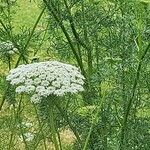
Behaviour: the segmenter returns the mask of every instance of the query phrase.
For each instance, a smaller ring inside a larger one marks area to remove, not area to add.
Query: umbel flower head
[[[6,54],[4,53],[11,55],[12,55],[18,51],[18,49],[14,47],[13,43],[11,41],[8,41],[4,42],[0,42],[0,52]]]
[[[83,76],[76,67],[69,64],[65,64],[57,61],[45,61],[47,62],[42,62],[29,64],[25,65],[21,65],[14,69],[10,70],[10,72],[6,79],[6,80],[10,81],[11,84],[17,86],[16,91],[18,93],[24,93],[31,94],[31,101],[35,103],[38,103],[44,97],[46,97],[52,94],[58,96],[62,96],[66,94],[67,93],[76,93],[80,91],[83,91],[84,78]]]

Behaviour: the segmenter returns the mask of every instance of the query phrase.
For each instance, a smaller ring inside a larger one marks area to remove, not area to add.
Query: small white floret
[[[31,98],[31,102],[35,103],[39,103],[41,99],[40,100],[40,96],[38,94],[34,94]]]

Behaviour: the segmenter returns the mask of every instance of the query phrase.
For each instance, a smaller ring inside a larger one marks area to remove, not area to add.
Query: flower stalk
[[[55,146],[55,148],[56,150],[60,150],[59,146],[60,148],[58,140],[56,139],[58,139],[57,135],[57,131],[56,127],[54,114],[53,110],[53,106],[49,107],[49,119],[50,123],[49,121],[52,135],[52,139]]]

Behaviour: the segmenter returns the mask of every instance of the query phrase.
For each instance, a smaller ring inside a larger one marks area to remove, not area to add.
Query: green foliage
[[[3,47],[0,51],[0,108],[1,112],[0,119],[0,149],[15,149],[19,144],[21,149],[53,149],[53,142],[59,139],[55,139],[54,131],[60,133],[63,128],[69,129],[75,137],[74,143],[62,143],[62,150],[83,150],[85,146],[87,150],[149,150],[150,128],[150,69],[150,4],[148,0],[85,0],[35,0],[37,1],[21,0],[16,1],[0,0],[0,43],[10,41],[19,50],[15,54],[10,56]],[[49,98],[39,105],[32,105],[29,101],[30,97],[24,96],[19,96],[15,94],[15,88],[5,81],[5,77],[9,70],[21,64],[31,63],[43,60],[55,59],[78,66],[86,79],[85,84],[85,91],[77,95],[69,95],[61,99]],[[25,136],[21,142],[18,138],[28,132],[34,133],[34,141],[26,141]],[[53,122],[55,126],[51,126],[51,122],[49,116],[49,106],[53,107],[54,118]],[[33,124],[31,129],[24,127],[21,122],[30,120]]]

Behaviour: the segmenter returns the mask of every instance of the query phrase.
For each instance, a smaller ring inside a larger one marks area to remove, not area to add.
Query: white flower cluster
[[[16,52],[18,51],[18,49],[14,47],[13,43],[10,41],[6,41],[8,42],[1,42],[0,45],[0,52],[3,52],[4,51],[9,54],[12,55]]]
[[[42,98],[42,97],[46,97],[52,94],[54,95],[61,96],[65,95],[67,93],[76,93],[80,91],[83,91],[84,78],[77,68],[74,66],[56,61],[45,61],[47,62],[42,62],[29,64],[25,65],[20,65],[18,68],[12,69],[6,79],[13,85],[17,85],[16,92],[19,93],[28,93],[32,95],[31,97],[31,101],[35,103],[39,103]]]
[[[34,125],[32,123],[28,122],[22,122],[21,124],[23,128],[30,128]],[[17,126],[19,129],[20,125],[20,124],[18,124]]]
[[[28,142],[33,140],[34,138],[34,134],[29,132],[25,133],[24,133],[23,136],[20,136],[19,138],[21,142],[22,140],[23,142],[23,138],[24,135],[24,137],[27,142],[28,140]]]
[[[29,128],[33,126],[33,124],[29,122],[22,122],[22,124],[24,127]]]

